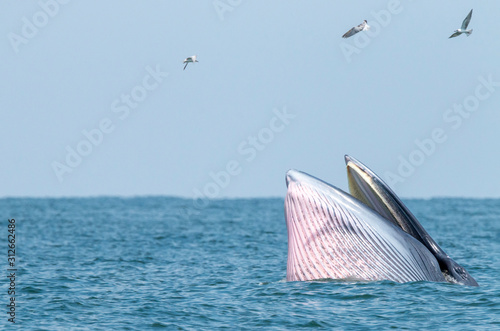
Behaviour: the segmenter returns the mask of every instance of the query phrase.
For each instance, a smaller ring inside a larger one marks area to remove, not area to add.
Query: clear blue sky
[[[1,99],[0,144],[1,155],[0,196],[21,196],[170,195],[190,197],[199,192],[216,197],[283,197],[286,191],[285,172],[291,168],[302,170],[344,189],[348,186],[343,154],[351,154],[387,180],[401,197],[465,196],[470,197],[500,197],[500,154],[497,147],[500,140],[500,40],[497,28],[500,11],[499,1],[253,1],[69,1],[43,0],[39,1],[5,1],[0,4]],[[470,27],[473,35],[448,39],[473,7],[474,11]],[[342,40],[343,33],[366,18],[373,29]],[[183,58],[196,54],[200,63],[191,64],[183,71]]]

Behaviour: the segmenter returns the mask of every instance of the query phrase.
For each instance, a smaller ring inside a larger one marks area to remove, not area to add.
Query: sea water
[[[12,198],[0,199],[0,259],[5,276],[9,276],[8,251],[9,220],[15,219],[15,295],[8,294],[12,284],[8,277],[4,277],[0,289],[0,326],[28,330],[135,330],[164,329],[168,330],[267,329],[271,330],[317,328],[352,330],[401,328],[406,329],[482,330],[500,329],[500,199],[456,199],[406,200],[407,205],[438,244],[477,280],[481,287],[469,287],[446,283],[418,282],[401,284],[388,281],[376,282],[328,281],[286,282],[287,238],[283,199],[214,200],[200,206],[189,199],[161,197],[115,198],[46,199],[30,199]],[[15,301],[15,323],[9,320],[10,301],[13,296]]]

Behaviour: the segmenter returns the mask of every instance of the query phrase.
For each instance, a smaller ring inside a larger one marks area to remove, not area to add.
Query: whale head
[[[417,240],[349,194],[317,178],[296,170],[289,170],[286,175],[287,191],[285,202],[285,216],[288,234],[287,281],[326,279],[363,280],[369,281],[388,280],[403,282],[428,280],[433,281],[445,281],[435,257]]]

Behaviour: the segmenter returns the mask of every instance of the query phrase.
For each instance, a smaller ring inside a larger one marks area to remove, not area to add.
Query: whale
[[[445,282],[474,286],[479,285],[466,270],[447,255],[429,235],[415,217],[384,181],[366,166],[354,158],[345,155],[349,193],[304,172],[291,169],[286,174],[287,193],[285,199],[285,217],[288,236],[288,249],[286,281],[306,281],[328,279],[359,281],[381,281],[386,280],[402,283],[420,281]]]

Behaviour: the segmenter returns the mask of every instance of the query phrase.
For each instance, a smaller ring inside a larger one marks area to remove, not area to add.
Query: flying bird
[[[467,16],[464,20],[460,29],[455,30],[455,32],[448,38],[453,38],[458,36],[464,33],[468,36],[472,33],[473,29],[467,30],[467,28],[470,22],[473,10],[471,8],[471,10]]]
[[[363,20],[365,21],[359,25],[352,28],[341,37],[344,38],[348,38],[352,36],[361,31],[364,31],[370,29],[370,27],[367,23],[367,20]]]
[[[182,62],[185,63],[184,69],[182,70],[186,70],[185,69],[189,63],[200,62],[196,59],[197,57],[197,55],[193,55],[193,56],[188,57]]]

